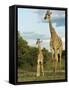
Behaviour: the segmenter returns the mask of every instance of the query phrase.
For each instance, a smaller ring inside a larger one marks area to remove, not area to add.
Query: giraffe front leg
[[[41,76],[40,75],[40,62],[38,62],[37,65],[37,77]]]
[[[56,50],[55,55],[55,73],[57,69],[58,59],[58,54]]]
[[[52,57],[52,61],[53,59],[53,53],[52,44],[50,40],[50,49]]]
[[[52,62],[53,60],[53,51],[51,51],[52,57]]]

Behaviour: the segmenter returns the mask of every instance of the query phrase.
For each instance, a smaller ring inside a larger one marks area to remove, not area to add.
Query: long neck
[[[52,23],[50,18],[49,22],[50,34],[52,31],[51,32],[52,29]]]
[[[49,25],[51,37],[53,37],[54,32],[55,33],[54,29],[52,25],[51,19],[49,19]]]
[[[41,51],[41,47],[42,46],[38,45],[38,49],[40,54],[42,50]]]
[[[58,36],[53,26],[52,25],[51,18],[49,18],[48,23],[49,21],[49,26],[51,37],[52,38],[56,37],[57,36]]]

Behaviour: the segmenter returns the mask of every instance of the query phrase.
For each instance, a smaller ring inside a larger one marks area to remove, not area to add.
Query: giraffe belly
[[[43,62],[43,56],[42,55],[38,55],[38,62]]]

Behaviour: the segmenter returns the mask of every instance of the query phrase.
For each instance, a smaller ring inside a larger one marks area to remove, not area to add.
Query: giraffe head
[[[36,42],[36,45],[41,46],[39,45],[43,42],[38,38]]]
[[[41,45],[42,41],[39,39],[37,39],[36,44],[38,48],[39,52],[41,52]]]
[[[52,12],[49,11],[51,10],[47,10],[47,11],[44,17],[44,21],[45,19],[49,19],[47,20],[50,21]]]
[[[36,42],[36,45],[40,44],[40,39],[38,38]]]

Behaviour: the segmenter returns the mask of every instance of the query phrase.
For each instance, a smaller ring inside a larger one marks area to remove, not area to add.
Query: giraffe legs
[[[53,61],[53,51],[51,47],[51,51],[52,59]]]
[[[61,71],[61,61],[62,53],[62,49],[60,49],[58,50],[60,51],[56,50],[53,52],[52,48],[51,51],[52,55],[53,65],[54,71],[55,73],[58,67],[58,62],[59,64],[59,68]],[[59,58],[58,56],[59,53]]]
[[[59,57],[60,55],[59,60],[59,68],[61,71],[61,66],[62,54],[62,47],[60,47],[59,50]]]
[[[37,65],[37,77],[39,77],[41,72],[42,72],[42,76],[44,76],[44,71],[43,62],[38,62]]]
[[[53,62],[55,62],[53,64],[55,73],[58,67],[58,62],[59,64],[59,68],[61,71],[61,60],[62,54],[62,50],[59,50],[59,58],[58,55],[58,51],[56,50],[54,54]]]
[[[52,44],[52,40],[50,38],[50,49],[52,57],[52,61],[53,59],[53,53]]]

